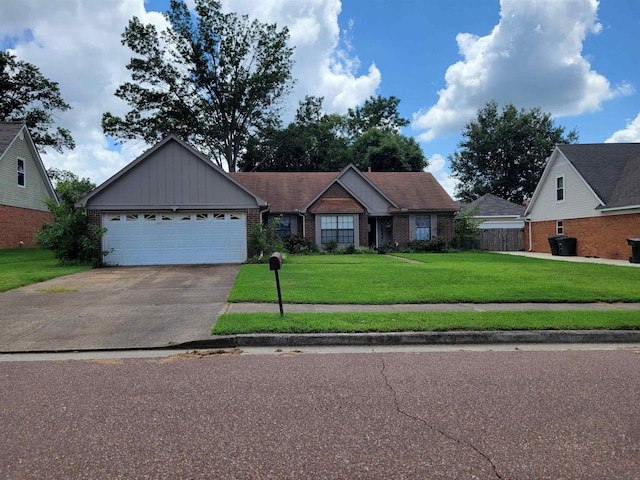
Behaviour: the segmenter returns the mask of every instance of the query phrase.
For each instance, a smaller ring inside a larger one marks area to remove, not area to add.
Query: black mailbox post
[[[269,259],[269,266],[271,270],[275,272],[275,276],[279,303],[280,313],[281,319],[283,316],[283,306],[280,286],[279,277],[279,273],[278,273],[281,268],[283,262],[281,253],[277,252],[274,252]]]
[[[282,265],[282,255],[278,252],[274,252],[269,259],[269,262],[270,270],[275,271],[280,270]]]

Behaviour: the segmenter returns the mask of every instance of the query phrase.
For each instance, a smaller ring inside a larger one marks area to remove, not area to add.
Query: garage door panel
[[[164,213],[112,213],[103,215],[103,225],[108,229],[102,241],[105,250],[113,250],[106,258],[107,264],[132,265],[221,263],[240,263],[246,260],[246,218],[243,212],[190,212]]]

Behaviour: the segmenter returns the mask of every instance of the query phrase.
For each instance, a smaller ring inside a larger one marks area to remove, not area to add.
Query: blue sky
[[[525,108],[539,107],[553,115],[557,124],[578,131],[582,144],[609,141],[640,142],[640,1],[631,0],[400,0],[223,0],[223,8],[290,27],[292,44],[296,47],[294,74],[298,81],[287,104],[291,113],[305,95],[324,96],[327,111],[343,112],[373,95],[400,97],[400,113],[412,121],[403,133],[417,137],[432,165],[428,168],[451,194],[455,190],[446,159],[455,152],[464,125],[491,99]],[[133,14],[160,27],[164,22],[159,12],[167,8],[168,0],[26,0],[0,4],[0,48],[12,50],[19,58],[36,64],[46,76],[59,83],[64,97],[74,108],[57,119],[74,135],[78,148],[64,154],[48,154],[43,157],[46,166],[67,169],[100,184],[147,148],[143,142],[130,142],[118,150],[101,132],[100,119],[103,112],[124,113],[126,107],[112,95],[118,85],[129,78],[125,67],[131,53],[120,44],[120,35]]]

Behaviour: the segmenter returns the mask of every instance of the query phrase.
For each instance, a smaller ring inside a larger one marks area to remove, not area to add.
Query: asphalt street
[[[246,355],[237,350],[185,353],[159,358],[0,362],[0,389],[2,393],[0,452],[0,477],[14,479],[67,478],[71,479],[156,478],[323,478],[604,479],[638,479],[640,468],[640,351],[632,346],[615,350],[589,351],[499,351],[352,353],[316,354],[287,349],[274,355]]]

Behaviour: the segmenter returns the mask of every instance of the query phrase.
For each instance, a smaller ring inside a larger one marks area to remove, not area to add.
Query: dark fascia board
[[[78,201],[75,205],[84,207],[91,198],[107,188],[144,160],[160,149],[170,141],[174,141],[189,151],[226,178],[236,186],[255,198],[257,205],[263,207],[268,205],[267,202],[238,182],[220,167],[214,164],[210,159],[193,147],[174,134],[169,134],[164,138],[127,165],[92,191],[87,194]]]
[[[25,123],[23,124],[7,147],[4,152],[0,153],[0,160],[6,152],[10,150],[11,146],[16,142],[21,132],[23,132],[27,141],[29,148],[30,149],[42,176],[44,178],[45,186],[56,203],[59,203],[59,199],[54,187],[49,177],[46,169],[35,144]]]
[[[347,171],[352,170],[356,172],[362,179],[374,189],[395,208],[399,208],[395,202],[393,201],[386,195],[374,184],[370,180],[366,178],[360,170],[352,164],[349,164],[330,182],[327,185],[322,191],[307,203],[299,212],[305,213],[317,200],[323,196],[330,187],[337,183],[343,188],[366,209],[365,203],[341,181],[340,182],[341,177],[345,175]]]

